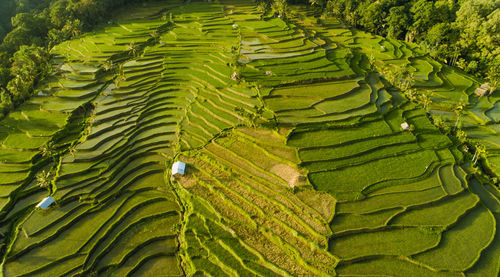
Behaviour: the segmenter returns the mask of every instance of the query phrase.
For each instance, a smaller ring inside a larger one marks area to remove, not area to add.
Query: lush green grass
[[[370,232],[366,232],[343,236],[332,240],[329,247],[331,251],[335,253],[342,259],[348,260],[375,255],[394,255],[409,256],[420,252],[424,249],[428,249],[436,246],[440,240],[440,236],[439,232],[434,232],[421,228],[406,228],[404,229],[392,229]]]
[[[494,234],[495,219],[491,213],[483,207],[479,206],[466,216],[458,223],[445,232],[442,239],[439,244],[439,247],[415,256],[416,260],[423,262],[437,269],[450,269],[456,271],[464,271],[471,267],[477,260],[482,250],[492,242]],[[462,242],[466,240],[468,242],[466,246]]]
[[[413,178],[424,174],[432,162],[437,160],[435,153],[432,151],[422,151],[411,154],[404,155],[383,159],[375,160],[367,164],[351,166],[331,171],[322,168],[323,172],[313,173],[309,176],[312,182],[318,190],[327,191],[335,195],[341,193],[346,193],[346,199],[353,199],[365,188],[373,184],[385,181],[401,178]],[[402,177],[401,172],[406,172]]]
[[[348,276],[353,275],[361,276],[380,275],[403,276],[462,276],[461,273],[449,272],[441,272],[432,270],[403,259],[393,258],[374,258],[372,259],[366,260],[356,263],[341,265],[337,268],[337,273],[341,276]]]

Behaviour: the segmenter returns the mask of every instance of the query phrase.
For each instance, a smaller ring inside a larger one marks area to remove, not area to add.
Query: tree
[[[481,31],[481,26],[483,22],[487,21],[486,16],[490,14],[495,8],[493,1],[487,0],[470,0],[463,3],[460,8],[456,13],[456,20],[454,24],[457,29],[460,30],[460,34],[461,34],[459,42],[463,48],[467,48],[471,46],[476,44],[477,38]]]
[[[434,1],[434,8],[435,12],[434,17],[437,22],[445,23],[449,23],[454,21],[455,19],[455,15],[456,11],[458,8],[456,1],[457,0],[436,0],[438,1]]]
[[[405,34],[407,30],[410,25],[410,18],[407,11],[404,6],[398,6],[396,7],[392,7],[389,11],[389,16],[385,20],[388,26],[387,31],[387,36],[398,39],[403,39]]]
[[[386,18],[386,14],[380,1],[373,2],[363,2],[359,7],[361,17],[358,23],[362,25],[366,28],[371,32],[379,34],[381,33],[385,24],[384,19]]]
[[[50,171],[42,170],[41,172],[36,175],[37,184],[42,188],[46,188],[46,189],[50,190],[50,188],[53,177],[52,171]]]
[[[75,37],[79,35],[83,32],[84,28],[83,23],[78,19],[74,19],[72,20],[68,20],[65,25],[63,29],[64,29],[71,33],[72,37]]]
[[[434,115],[432,118],[433,122],[434,125],[438,128],[444,133],[448,135],[450,132],[450,128],[448,124],[446,124],[446,123],[442,116],[438,115]],[[460,131],[462,130],[457,130]]]
[[[117,68],[117,75],[114,79],[114,84],[116,88],[119,88],[119,85],[121,81],[125,81],[126,79],[125,72],[124,74],[123,64],[119,64]]]
[[[47,50],[41,47],[33,46],[22,46],[14,55],[12,59],[13,61],[10,71],[14,78],[7,83],[7,89],[9,90],[13,97],[14,102],[18,103],[27,98],[33,90],[33,88],[36,84],[36,81],[41,79],[49,72],[50,68],[49,60],[50,56]]]
[[[324,7],[327,1],[325,0],[309,0],[310,4],[314,6],[314,5],[322,7]]]
[[[53,156],[56,152],[55,145],[52,143],[48,143],[40,148],[41,152],[41,155],[44,157],[49,157]]]
[[[129,53],[132,57],[135,57],[138,53],[139,49],[139,45],[133,42],[131,42],[127,47],[127,49]]]
[[[473,164],[476,165],[477,162],[481,156],[482,155],[486,153],[486,149],[485,146],[478,144],[477,143],[475,147],[475,151],[474,155],[472,159]]]
[[[235,112],[245,121],[245,125],[250,126],[248,127],[256,128],[258,124],[258,121],[263,112],[263,111],[262,107],[258,108],[255,113],[246,111],[245,109],[239,107],[235,107],[237,108],[234,108]]]
[[[491,67],[487,74],[487,78],[490,84],[492,92],[493,91],[494,91],[499,88],[500,88],[500,56],[499,54],[493,62]]]
[[[86,28],[92,27],[104,18],[104,5],[100,4],[103,3],[93,0],[82,0],[74,3],[72,7],[72,11],[77,19],[81,21]]]
[[[10,31],[12,27],[11,26],[10,18],[14,15],[15,11],[15,4],[13,0],[3,0],[1,1],[0,2],[0,29],[2,29],[4,33],[0,35],[0,41],[4,36],[4,35]]]
[[[413,23],[410,29],[418,35],[431,27],[434,22],[434,14],[435,12],[433,3],[429,1],[425,0],[419,0],[409,9],[413,16]]]
[[[459,130],[456,131],[456,136],[459,141],[463,144],[467,141],[467,133],[466,135],[465,131],[459,129]],[[467,147],[466,149],[468,149]]]
[[[112,71],[116,68],[116,67],[112,60],[109,59],[107,60],[103,63],[103,70],[107,72]]]
[[[0,117],[12,109],[13,105],[12,99],[10,93],[5,90],[6,89],[1,88],[0,93]]]
[[[57,29],[55,28],[50,30],[48,34],[48,38],[49,42],[48,44],[49,48],[66,40],[70,39],[79,35],[83,32],[83,25],[79,19],[73,19],[75,20],[70,20],[66,21],[66,22],[62,29]]]
[[[151,33],[150,31],[150,35],[154,42],[156,43],[158,42],[160,38],[160,34],[155,30],[154,29]]]
[[[5,66],[0,65],[0,87],[5,88],[10,79],[10,69],[7,67],[3,67]]]
[[[345,6],[343,17],[347,23],[353,26],[357,26],[361,16],[358,10],[359,2],[355,1],[346,1]]]
[[[328,0],[327,5],[326,3],[325,13],[328,15],[332,15],[338,17],[342,17],[344,13],[345,8],[345,4],[343,1],[339,0],[335,1],[336,0]]]
[[[500,13],[494,1],[486,0],[471,0],[463,2],[456,14],[456,20],[453,24],[460,34],[458,44],[462,50],[462,57],[464,57],[464,62],[460,64],[461,68],[471,73],[478,73],[483,76],[487,71],[487,67],[491,68],[498,53],[500,37],[499,33],[500,29]]]
[[[420,94],[418,100],[424,107],[424,109],[428,110],[429,105],[432,103],[432,99],[431,98],[428,94],[425,93],[421,93],[423,94]]]
[[[417,101],[419,98],[419,94],[417,90],[415,89],[409,89],[403,92],[405,93],[405,94],[408,99],[412,101]]]
[[[288,7],[287,1],[285,0],[274,0],[273,5],[272,3],[272,8],[275,14],[277,13],[279,17],[284,18],[285,18],[287,13]]]
[[[408,67],[406,66],[400,66],[394,71],[393,76],[393,81],[398,88],[404,91],[408,90],[412,85],[414,81],[414,73],[410,71]]]
[[[455,106],[454,111],[454,112],[456,116],[455,129],[458,129],[459,125],[459,122],[463,114],[463,110],[465,109],[466,105],[466,104],[462,98],[459,103]]]
[[[12,26],[16,28],[5,36],[3,43],[4,46],[12,52],[13,52],[17,49],[22,45],[28,45],[35,44],[41,47],[44,43],[44,39],[47,35],[49,28],[49,24],[46,18],[42,15],[35,15],[28,13],[20,13],[12,18]]]
[[[49,14],[51,23],[58,29],[62,29],[68,20],[73,17],[73,13],[70,7],[70,4],[68,0],[59,0],[54,2],[51,4]]]

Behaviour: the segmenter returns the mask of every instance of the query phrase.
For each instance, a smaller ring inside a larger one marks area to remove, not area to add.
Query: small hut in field
[[[183,176],[185,173],[186,164],[184,162],[178,161],[172,165],[172,176],[176,177],[181,176]]]
[[[407,122],[403,122],[402,124],[401,122],[401,128],[405,131],[409,131],[410,127],[410,126]]]
[[[55,199],[49,196],[49,197],[44,198],[36,207],[39,208],[44,209],[44,210],[48,208],[50,206],[55,202]]]

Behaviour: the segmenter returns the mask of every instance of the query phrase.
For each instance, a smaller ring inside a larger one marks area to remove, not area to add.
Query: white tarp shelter
[[[410,127],[408,123],[407,122],[403,122],[401,125],[401,127],[404,131],[408,131]]]
[[[176,161],[172,166],[172,174],[173,176],[180,175],[184,175],[185,173],[186,164],[180,161]]]
[[[38,208],[38,207],[43,209],[47,209],[51,204],[55,202],[55,199],[49,196],[49,197],[44,198],[36,207]]]

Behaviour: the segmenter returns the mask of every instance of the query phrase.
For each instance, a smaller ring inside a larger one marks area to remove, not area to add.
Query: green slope
[[[470,94],[478,81],[429,59],[415,46],[346,28],[336,21],[318,21],[305,10],[295,6],[289,23],[277,18],[262,19],[255,7],[245,1],[193,2],[170,1],[149,4],[119,16],[116,23],[54,47],[53,74],[38,88],[41,92],[0,122],[0,218],[2,271],[5,276],[97,275],[108,276],[331,276],[335,275],[448,276],[497,276],[499,255],[497,223],[500,209],[498,188],[475,178],[460,147],[432,124],[425,110],[389,87],[383,75],[368,69],[371,55],[379,66],[409,67],[417,80],[413,86],[422,91],[433,91],[431,113],[448,112],[451,105],[468,100],[465,132],[488,146],[485,160],[494,172],[496,164],[497,98],[479,99]],[[169,166],[178,159],[188,164],[186,176],[172,178]],[[48,194],[57,200],[47,211],[34,208]],[[40,188],[36,175],[49,172],[49,188]],[[403,121],[412,125],[411,132],[401,129]]]

